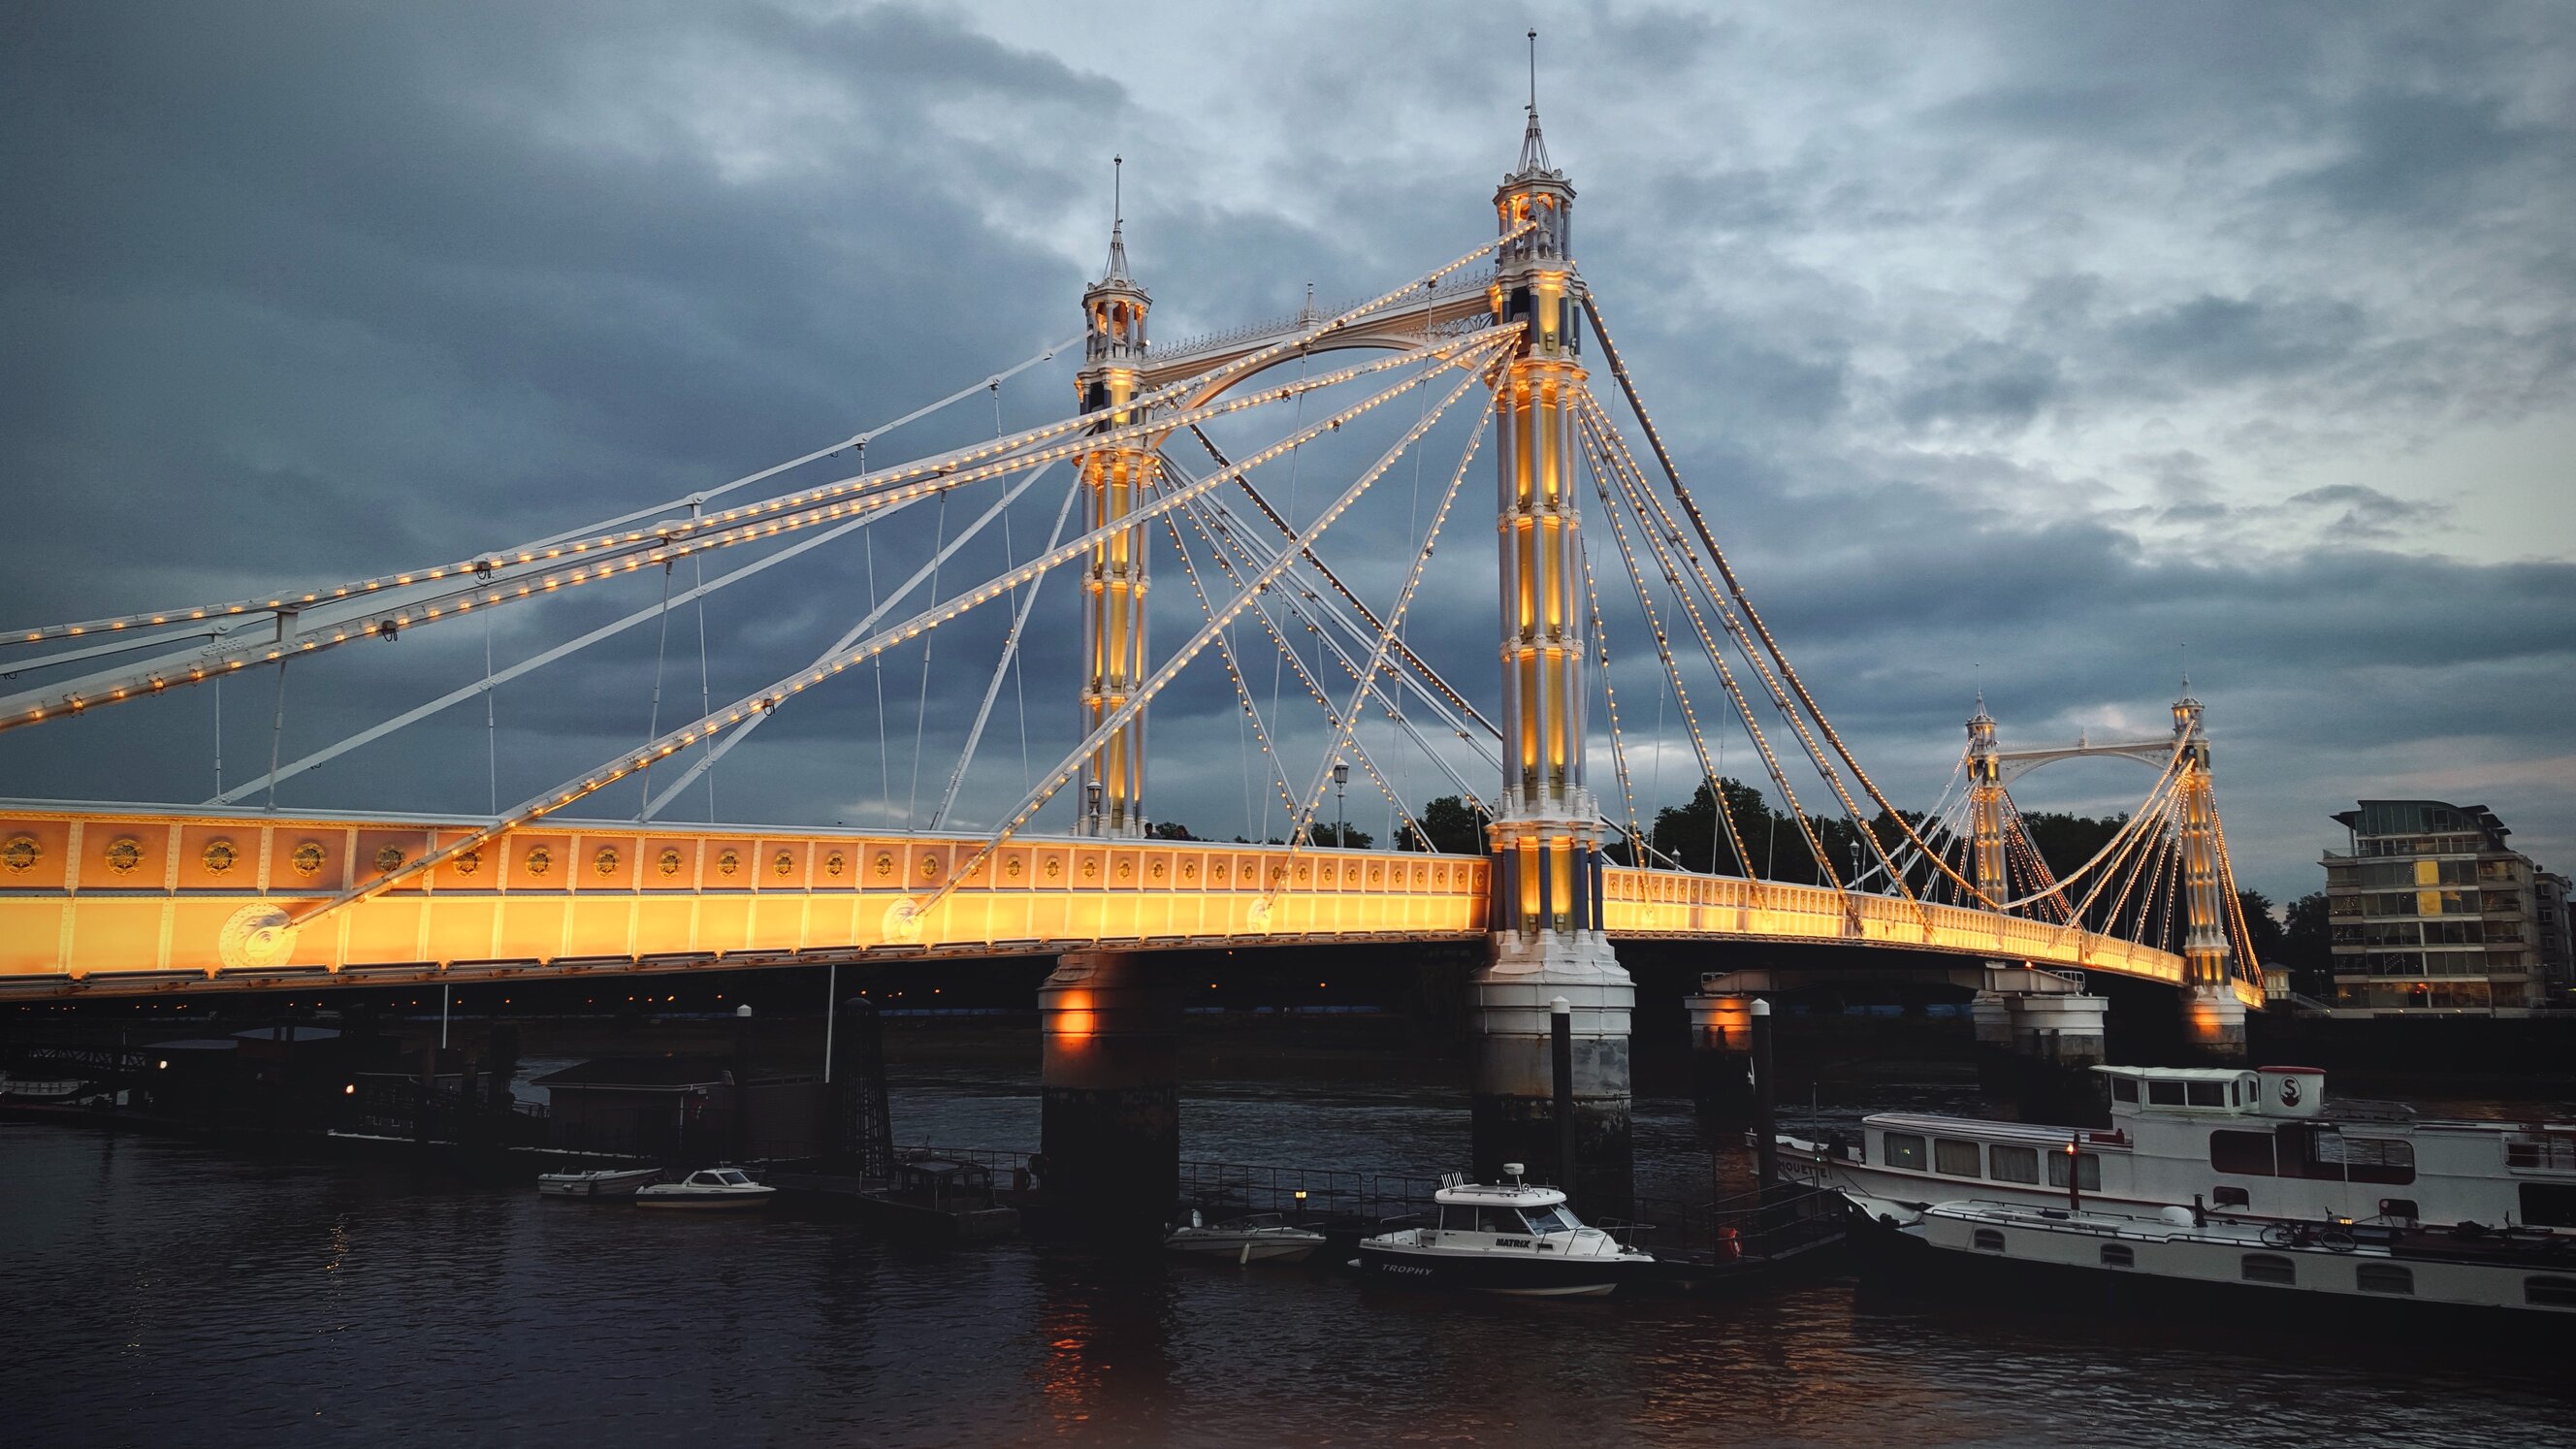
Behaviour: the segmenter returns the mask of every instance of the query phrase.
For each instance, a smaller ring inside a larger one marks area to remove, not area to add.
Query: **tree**
[[[2282,946],[2282,960],[2292,973],[2294,988],[2323,999],[2331,995],[2333,965],[2328,897],[2322,892],[2312,892],[2293,901],[2286,907]]]
[[[2286,937],[2282,924],[2273,914],[2274,908],[2268,898],[2258,891],[2240,890],[2236,896],[2243,915],[2249,945],[2258,959],[2247,966],[2286,965]]]
[[[1154,839],[1178,841],[1188,841],[1200,839],[1191,833],[1187,827],[1179,822],[1163,821],[1153,823],[1149,828],[1148,837]]]
[[[1310,826],[1308,836],[1310,843],[1319,846],[1339,846],[1345,848],[1365,848],[1373,842],[1373,834],[1348,826],[1316,822]]]
[[[1427,845],[1411,825],[1400,827],[1396,847],[1401,850],[1474,855],[1486,854],[1487,846],[1482,816],[1457,795],[1446,795],[1429,800],[1416,817],[1429,837]]]

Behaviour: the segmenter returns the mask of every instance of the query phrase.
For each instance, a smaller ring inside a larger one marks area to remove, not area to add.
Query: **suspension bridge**
[[[0,801],[0,1001],[1043,953],[1064,958],[1046,993],[1050,1093],[1162,1092],[1114,1046],[1161,1030],[1152,959],[1165,949],[1482,939],[1479,1161],[1546,1113],[1547,1013],[1561,997],[1583,1045],[1579,1098],[1624,1159],[1628,985],[1619,941],[1832,942],[1980,959],[2003,981],[2042,969],[2106,973],[2174,986],[2210,1051],[2241,1050],[2243,1013],[2262,999],[2225,848],[2199,703],[2176,701],[2169,736],[2053,750],[2004,750],[1981,702],[1947,791],[1906,810],[1866,771],[1749,597],[1572,259],[1573,185],[1549,160],[1534,104],[1488,240],[1367,300],[1165,346],[1148,338],[1152,298],[1131,273],[1120,216],[1076,337],[891,422],[726,484],[525,542],[290,592],[15,628],[0,640],[0,733],[74,729],[106,711],[159,711],[184,735],[170,697],[268,673],[278,692],[267,770],[186,806]],[[277,785],[354,752],[401,751],[406,729],[493,692],[632,628],[659,630],[648,738],[519,800],[468,814],[276,809]],[[769,720],[872,679],[882,740],[886,664],[914,659],[923,679],[918,741],[934,671],[970,670],[983,688],[936,804],[902,817],[853,826],[676,823],[667,812]],[[918,518],[927,503],[939,522],[913,573],[818,653],[728,703],[663,688],[672,619],[762,571]],[[644,606],[436,696],[292,760],[281,749],[289,669],[309,697],[348,648],[593,597],[632,577],[661,588]],[[1149,708],[1183,676],[1230,683],[1251,791],[1286,824],[1230,844],[1172,837],[1148,817]],[[1498,671],[1413,648],[1431,560],[1485,454],[1495,490]],[[2137,760],[2154,780],[2096,856],[2059,875],[2031,844],[2007,785],[2030,767],[2089,754]],[[1051,765],[1012,778],[977,759],[1006,690],[1024,691],[1027,655],[1078,649],[1079,689],[1053,706],[1079,736]],[[1685,869],[1642,825],[1637,756],[1672,754],[1711,787],[1729,874]],[[1728,740],[1756,761],[1794,834],[1801,880],[1760,879],[1720,778]],[[998,427],[1002,383],[1077,348],[1076,411],[1033,428]],[[997,409],[992,439],[884,463],[885,434],[987,394]],[[1043,547],[988,567],[991,526],[1060,466],[1069,474]],[[1355,849],[1319,816],[1355,770],[1411,849]],[[1417,480],[1411,528],[1334,532],[1402,464]],[[1444,853],[1422,820],[1424,778],[1472,811],[1483,839]],[[1299,497],[1295,473],[1350,436],[1386,446]],[[1613,655],[1610,617],[1642,648]]]

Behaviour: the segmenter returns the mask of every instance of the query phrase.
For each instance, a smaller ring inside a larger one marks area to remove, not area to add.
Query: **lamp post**
[[[1335,843],[1337,847],[1347,847],[1345,790],[1350,768],[1346,762],[1337,758],[1332,768],[1332,778],[1335,786],[1337,814]]]
[[[1101,834],[1101,823],[1103,788],[1101,782],[1095,780],[1087,783],[1085,787],[1087,816],[1086,833],[1095,836]]]

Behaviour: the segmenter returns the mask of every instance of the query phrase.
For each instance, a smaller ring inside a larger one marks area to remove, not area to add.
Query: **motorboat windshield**
[[[1557,1206],[1526,1211],[1525,1215],[1531,1232],[1535,1235],[1582,1231],[1583,1226],[1566,1207]]]

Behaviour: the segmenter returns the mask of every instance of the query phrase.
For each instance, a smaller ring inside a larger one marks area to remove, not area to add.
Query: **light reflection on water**
[[[2570,1393],[2555,1353],[2427,1355],[2423,1344],[2287,1348],[2243,1324],[2117,1326],[1874,1301],[1837,1279],[1732,1302],[1648,1299],[1540,1303],[1404,1294],[1334,1275],[1128,1259],[1016,1244],[944,1254],[879,1243],[856,1225],[777,1214],[717,1220],[539,1200],[529,1190],[463,1188],[398,1167],[250,1162],[184,1143],[0,1122],[0,1295],[10,1332],[0,1377],[12,1444],[270,1442],[298,1429],[337,1441],[978,1445],[1061,1438],[1104,1443],[2047,1444],[2524,1444],[2570,1441]],[[1328,1084],[1193,1080],[1184,1114],[1190,1155],[1415,1173],[1464,1164],[1465,1104],[1419,1084],[1338,1078]],[[907,1069],[895,1084],[895,1115],[906,1139],[1026,1146],[1037,1134],[1034,1081],[980,1069]],[[1691,1160],[1687,1104],[1647,1100],[1638,1111],[1640,1160]]]

